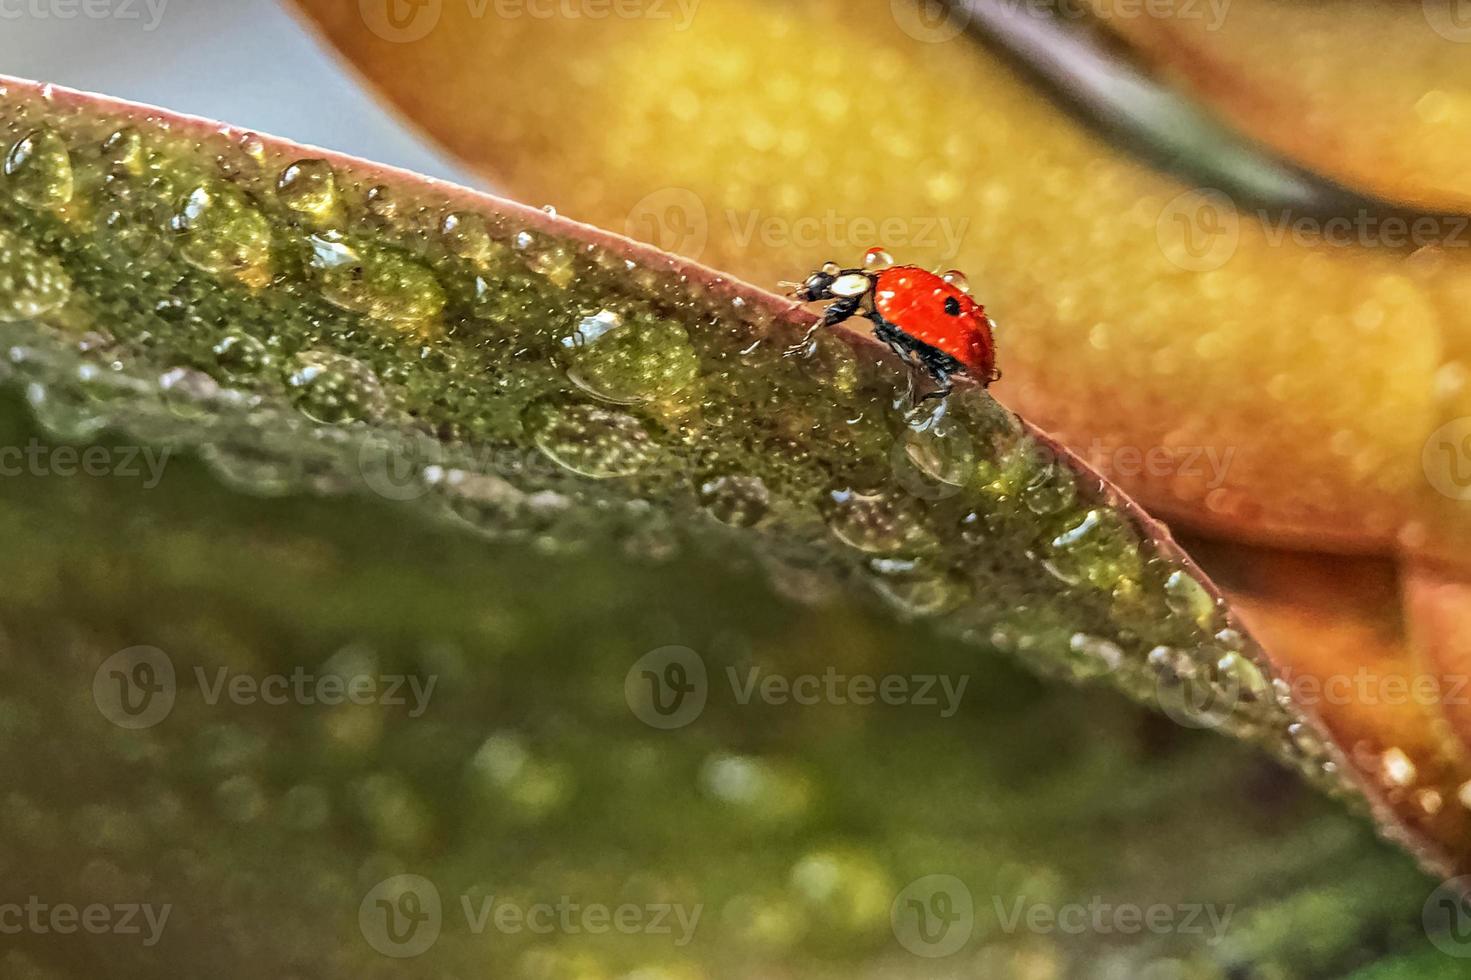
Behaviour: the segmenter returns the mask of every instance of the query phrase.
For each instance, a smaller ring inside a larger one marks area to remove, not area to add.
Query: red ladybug
[[[966,291],[964,278],[958,271],[939,275],[915,266],[895,266],[883,248],[873,248],[866,254],[864,268],[843,269],[831,261],[799,283],[785,283],[794,298],[804,302],[829,302],[823,317],[788,354],[806,353],[817,331],[861,314],[874,324],[874,336],[885,343],[910,365],[924,370],[936,383],[936,388],[918,399],[943,398],[952,391],[951,375],[964,374],[975,377],[984,387],[1001,377],[995,366],[994,322]]]

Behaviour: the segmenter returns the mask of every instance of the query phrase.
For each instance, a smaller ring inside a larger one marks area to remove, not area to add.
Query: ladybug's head
[[[872,281],[864,272],[852,270],[843,270],[836,262],[828,262],[811,274],[801,283],[786,282],[782,284],[790,289],[789,295],[800,302],[818,302],[858,296],[872,288]]]

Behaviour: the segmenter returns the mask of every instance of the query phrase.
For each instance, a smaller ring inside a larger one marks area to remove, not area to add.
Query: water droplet
[[[351,357],[324,350],[313,350],[297,355],[287,380],[295,405],[316,421],[329,424],[378,418],[386,413],[388,400],[377,376],[370,367]]]
[[[570,285],[575,276],[575,268],[572,254],[566,247],[554,245],[537,251],[528,262],[528,267],[533,271],[543,276],[557,288],[564,289]]]
[[[324,160],[312,159],[293,163],[282,172],[277,184],[277,195],[284,205],[294,211],[307,216],[315,222],[325,222],[333,216],[337,206],[336,175],[331,165]]]
[[[476,214],[465,212],[455,212],[446,216],[441,225],[441,232],[447,245],[453,253],[481,268],[507,251],[505,246],[493,240],[484,219]]]
[[[203,372],[191,368],[179,367],[170,370],[161,375],[158,382],[159,389],[164,395],[171,413],[180,418],[194,420],[205,418],[208,414],[207,402],[219,393],[219,385],[213,378]]]
[[[930,411],[915,411],[906,420],[907,424],[890,454],[896,478],[903,488],[914,496],[929,500],[945,499],[956,494],[977,472],[977,460],[974,441],[964,421],[941,409]]]
[[[1073,504],[1076,496],[1076,488],[1070,473],[1061,467],[1049,465],[1040,470],[1028,483],[1021,493],[1022,503],[1033,513],[1040,516],[1060,513]]]
[[[699,502],[711,516],[725,524],[736,527],[752,527],[766,515],[770,505],[770,493],[764,481],[756,475],[729,474],[710,477],[699,486]]]
[[[669,397],[691,384],[699,374],[699,363],[685,329],[677,322],[642,317],[627,323],[610,326],[606,318],[593,317],[582,321],[582,328],[569,340],[575,352],[567,375],[571,381],[598,398],[619,404],[635,404]]]
[[[1137,578],[1142,567],[1136,539],[1121,517],[1111,512],[1095,509],[1087,512],[1084,516],[1051,542],[1052,552],[1048,567],[1064,581],[1086,581],[1098,588],[1113,589],[1123,580]]]
[[[1207,629],[1211,626],[1216,610],[1215,600],[1201,583],[1188,573],[1182,570],[1176,570],[1170,574],[1165,583],[1166,602],[1173,611],[1180,615],[1189,617],[1203,629]]]
[[[366,195],[365,206],[370,214],[385,221],[389,221],[396,217],[398,210],[398,203],[396,195],[386,186],[379,185],[370,189]]]
[[[1072,661],[1075,675],[1081,677],[1099,676],[1114,671],[1124,662],[1124,651],[1114,642],[1084,633],[1077,633],[1070,636],[1069,649],[1075,656]]]
[[[99,406],[82,393],[59,387],[50,387],[34,381],[26,388],[26,397],[38,421],[49,432],[61,440],[84,441],[92,439],[106,427],[107,419],[101,414]]]
[[[192,266],[211,274],[232,276],[251,286],[263,286],[270,278],[271,229],[268,220],[252,207],[241,193],[224,184],[198,185],[187,197],[172,221],[172,228],[182,236],[179,246],[179,255]]]
[[[890,904],[896,892],[888,875],[875,859],[865,852],[845,851],[815,851],[800,859],[792,868],[789,879],[796,896],[835,938],[856,935],[878,935],[881,929],[887,928]]]
[[[813,786],[809,780],[789,766],[752,756],[720,754],[706,760],[699,773],[700,786],[705,793],[763,823],[788,823],[799,819],[809,811],[813,798]]]
[[[965,273],[959,270],[952,269],[944,273],[942,276],[943,281],[959,290],[967,295],[971,293],[971,285]]]
[[[868,250],[864,257],[864,267],[872,271],[878,271],[892,267],[895,263],[892,255],[882,247],[873,247]]]
[[[8,179],[6,185],[17,200],[30,207],[43,210],[59,209],[69,203],[73,196],[75,183],[70,154],[64,140],[51,130],[37,130],[23,137],[12,146],[4,162],[4,172]]]
[[[112,133],[103,144],[103,157],[109,162],[114,173],[138,176],[144,172],[147,164],[147,156],[141,135],[133,127],[126,127]]]
[[[930,550],[936,542],[925,524],[924,512],[912,498],[876,493],[867,494],[845,489],[831,492],[826,510],[828,528],[843,542],[861,551],[872,554],[914,554]]]
[[[1264,673],[1254,662],[1239,652],[1231,651],[1221,656],[1217,662],[1217,669],[1222,677],[1238,692],[1253,702],[1264,701],[1267,697],[1270,686]]]
[[[407,256],[389,248],[368,242],[349,243],[337,234],[327,233],[309,238],[312,251],[308,264],[316,273],[324,298],[337,308],[387,322],[410,323],[430,320],[438,316],[445,306],[445,296],[438,282],[430,271]]]
[[[535,445],[552,461],[572,472],[590,478],[603,479],[635,475],[649,469],[659,458],[658,446],[642,422],[635,417],[594,405],[553,401],[529,405],[523,421]]]
[[[239,383],[257,381],[273,362],[273,358],[263,342],[248,334],[230,333],[223,337],[212,349],[217,362],[231,381]]]
[[[970,596],[968,583],[959,576],[909,563],[902,563],[896,567],[890,567],[881,561],[875,561],[868,566],[876,573],[870,580],[877,593],[893,607],[907,616],[924,617],[939,615],[957,607]]]
[[[470,762],[467,777],[472,789],[480,799],[511,806],[514,812],[523,819],[536,820],[558,809],[570,798],[573,788],[570,774],[565,766],[536,757],[521,736],[515,733],[504,732],[493,735],[485,741]]]
[[[56,259],[41,254],[20,236],[6,229],[0,229],[0,322],[17,322],[41,316],[63,306],[71,295],[72,284],[69,275]]]
[[[1414,784],[1418,778],[1418,769],[1414,762],[1402,749],[1395,747],[1385,751],[1381,758],[1381,778],[1385,785],[1396,788],[1403,788]]]

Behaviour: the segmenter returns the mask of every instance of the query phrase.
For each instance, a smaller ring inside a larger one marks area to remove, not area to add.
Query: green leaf
[[[625,685],[641,657],[689,644],[693,622],[754,623],[777,612],[751,597],[747,562],[764,568],[776,594],[797,604],[841,608],[771,632],[761,655],[720,650],[721,634],[704,632],[697,654],[721,682],[747,668],[901,676],[940,653],[938,676],[991,676],[998,648],[1043,675],[1102,681],[1190,726],[1223,728],[1268,750],[1337,795],[1354,792],[1314,722],[1274,692],[1270,663],[1165,531],[1078,461],[968,385],[941,406],[911,407],[904,372],[865,337],[833,331],[807,360],[782,356],[811,317],[765,292],[585,226],[435,182],[209,124],[21,82],[7,82],[0,120],[11,163],[0,185],[0,372],[55,441],[113,440],[191,454],[248,495],[357,495],[313,510],[334,544],[322,563],[260,503],[221,502],[221,526],[135,503],[139,515],[78,485],[10,505],[11,533],[38,586],[13,598],[21,656],[10,723],[29,745],[49,704],[66,750],[17,782],[8,819],[30,855],[58,855],[53,811],[99,850],[79,874],[141,874],[170,836],[168,880],[189,883],[196,929],[260,902],[291,911],[270,944],[288,962],[375,962],[355,944],[322,950],[323,922],[351,923],[377,880],[429,864],[446,894],[585,887],[584,871],[611,863],[594,892],[704,905],[777,937],[778,955],[839,959],[893,950],[887,915],[905,885],[936,865],[964,871],[980,897],[1029,895],[1006,875],[1039,875],[1049,904],[1097,883],[1090,854],[1049,864],[1085,814],[1132,815],[1183,807],[1182,785],[1234,794],[1209,761],[1155,770],[1108,736],[1138,721],[1119,705],[1070,717],[1071,693],[1024,722],[1039,741],[1025,752],[1007,743],[1023,724],[996,690],[969,725],[888,728],[860,712],[821,710],[794,726],[771,702],[723,704],[693,738],[661,737]],[[326,674],[392,657],[405,675],[459,678],[451,712],[434,722],[359,712],[266,711],[208,702],[213,672],[311,669]],[[180,713],[137,732],[94,710],[112,658],[143,643],[170,658]],[[461,935],[439,949],[446,967],[603,974],[565,934],[555,950],[488,951]],[[665,631],[618,620],[633,583],[686,625]],[[663,846],[688,809],[712,842],[708,854],[673,855]],[[515,563],[489,565],[432,522],[504,542]],[[302,871],[304,893],[288,900],[277,877],[248,871],[251,853]],[[752,840],[767,842],[760,896],[731,867]],[[33,530],[71,523],[82,550],[49,555]],[[734,930],[686,963],[729,964],[745,956]],[[111,802],[61,802],[70,763]],[[205,969],[210,953],[161,950],[134,962]],[[1095,761],[1043,787],[1032,779],[1059,754]],[[454,657],[423,646],[437,618],[461,640]],[[1189,875],[1166,887],[1149,874],[1129,887],[1189,897]],[[1366,880],[1416,876],[1377,852]],[[936,755],[924,786],[905,779],[919,750]],[[919,830],[911,823],[952,798],[972,801]],[[333,621],[345,651],[325,663],[323,620]],[[77,613],[55,608],[54,582],[73,582]],[[1024,840],[1038,867],[997,867]],[[608,961],[636,967],[645,947],[633,943]],[[603,808],[597,833],[577,824],[587,805]],[[118,527],[129,548],[103,545],[102,526]],[[995,850],[955,856],[996,830]],[[72,651],[60,639],[69,628],[91,637]],[[655,829],[608,831],[621,818]],[[255,932],[232,955],[261,951]],[[986,799],[1007,801],[993,826]],[[248,829],[231,841],[219,821]]]

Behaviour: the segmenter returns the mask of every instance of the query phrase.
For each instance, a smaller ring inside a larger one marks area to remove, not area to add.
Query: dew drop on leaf
[[[1165,584],[1166,601],[1173,611],[1183,616],[1188,616],[1203,628],[1209,628],[1215,615],[1215,602],[1207,591],[1193,576],[1182,570],[1176,570],[1169,575]]]
[[[296,355],[287,381],[294,403],[305,413],[316,420],[328,424],[379,418],[386,412],[387,398],[377,376],[370,367],[351,357],[324,350],[313,350]]]
[[[685,330],[680,324],[668,320],[643,318],[603,329],[608,321],[590,317],[582,323],[591,328],[578,334],[583,341],[576,346],[567,377],[581,388],[596,397],[613,403],[632,404],[666,398],[689,386],[699,374],[699,363]]]
[[[423,266],[391,248],[366,242],[350,242],[333,232],[310,237],[311,253],[308,266],[315,272],[323,297],[335,307],[394,324],[428,321],[438,316],[445,306],[445,296],[435,277]]]
[[[277,196],[290,210],[304,215],[316,222],[325,222],[333,216],[337,206],[336,174],[330,164],[319,158],[293,163],[282,172],[277,184]]]
[[[71,157],[65,142],[54,132],[43,129],[26,134],[10,148],[4,163],[7,186],[16,199],[27,206],[41,210],[53,210],[63,207],[72,200],[75,183]]]
[[[923,512],[913,500],[907,497],[880,493],[861,493],[848,488],[829,493],[826,514],[828,527],[841,541],[860,551],[872,554],[911,554],[929,550],[935,543],[932,535],[925,526]]]
[[[224,184],[204,184],[196,187],[188,194],[172,221],[172,228],[180,234],[179,255],[188,263],[201,271],[220,276],[232,276],[252,286],[263,286],[270,278],[271,227],[267,219],[252,207],[243,194]]]
[[[523,421],[534,444],[553,462],[575,474],[597,479],[604,479],[635,475],[650,468],[658,457],[658,447],[642,422],[633,416],[599,406],[550,400],[536,403],[528,407]]]
[[[706,512],[722,523],[736,527],[751,527],[758,523],[766,514],[770,506],[770,492],[760,476],[737,474],[711,476],[701,483],[699,489],[699,499]]]

